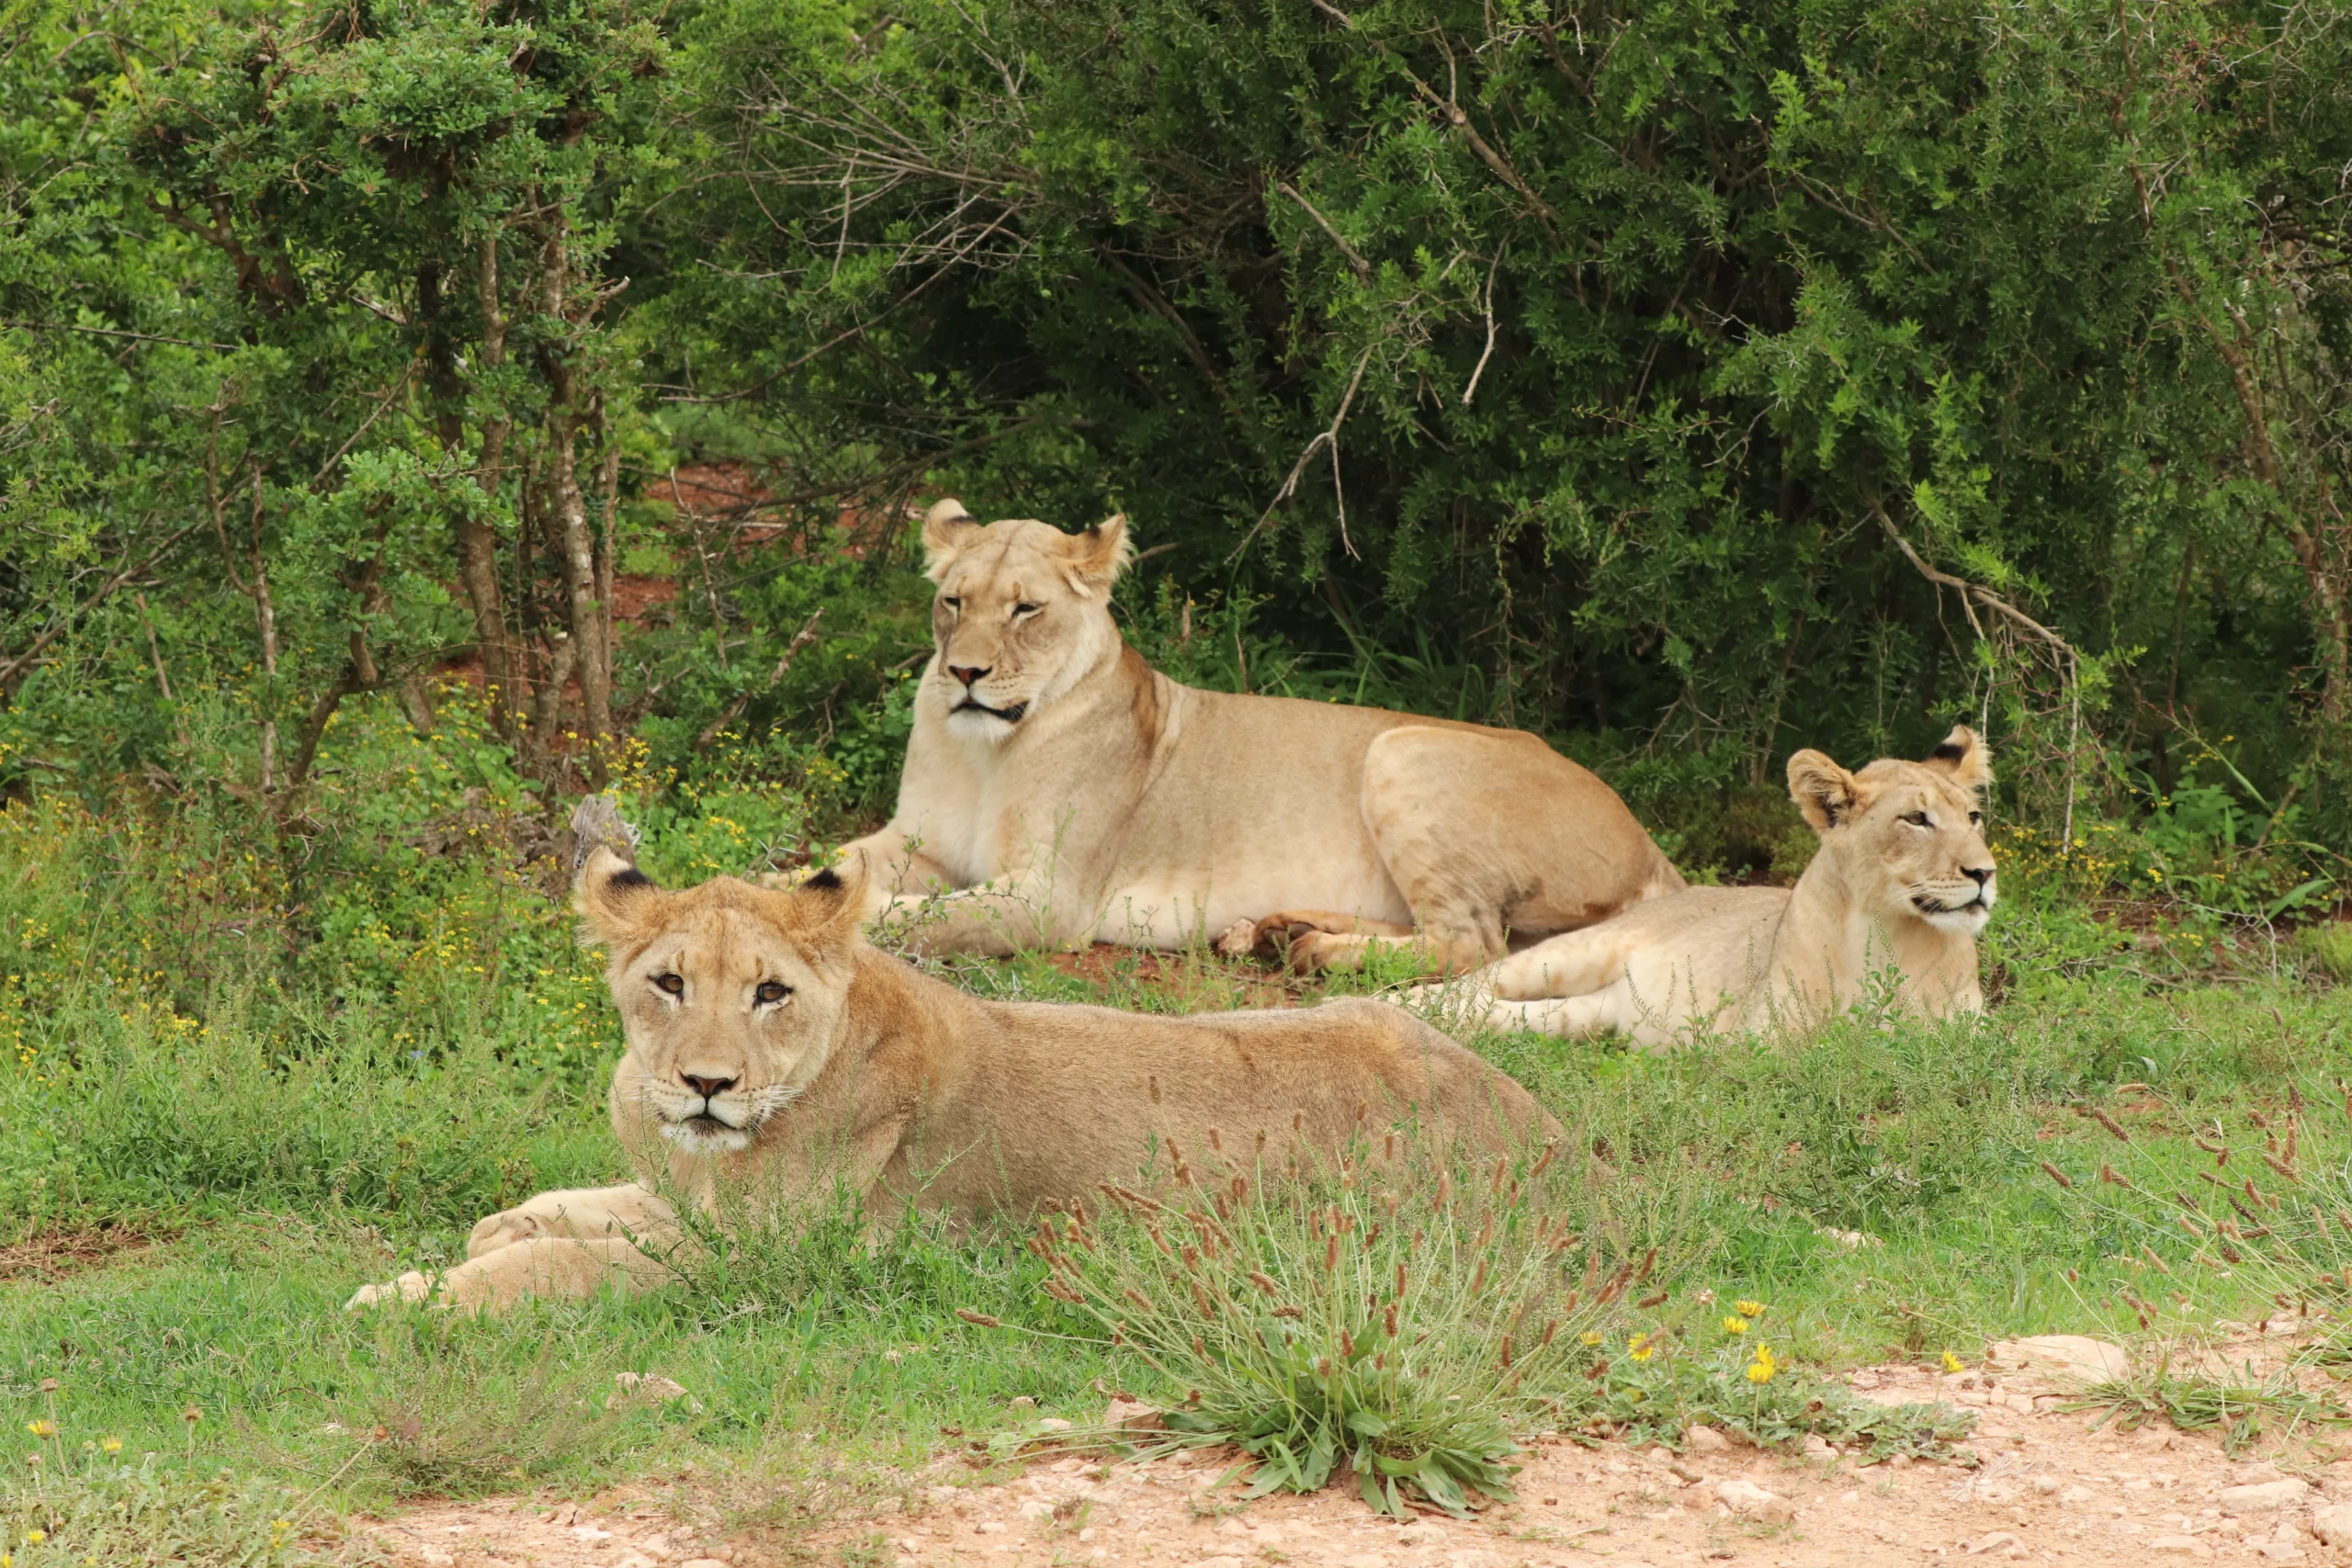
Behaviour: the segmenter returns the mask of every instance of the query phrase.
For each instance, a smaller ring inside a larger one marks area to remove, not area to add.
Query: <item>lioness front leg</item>
[[[954,892],[956,884],[948,870],[895,828],[887,828],[842,847],[835,856],[836,863],[848,866],[862,859],[866,878],[865,902],[860,922],[869,923],[904,907],[910,907],[930,897]]]
[[[656,1288],[672,1279],[669,1269],[626,1241],[539,1237],[503,1247],[436,1276],[413,1270],[389,1284],[363,1286],[346,1303],[347,1310],[396,1300],[473,1310],[503,1311],[527,1295],[549,1299],[588,1298],[608,1283],[624,1292]]]
[[[467,1248],[468,1259],[478,1258],[506,1246],[541,1237],[577,1239],[625,1239],[674,1225],[674,1215],[671,1206],[637,1182],[600,1189],[551,1190],[536,1195],[524,1203],[485,1217],[473,1227]]]

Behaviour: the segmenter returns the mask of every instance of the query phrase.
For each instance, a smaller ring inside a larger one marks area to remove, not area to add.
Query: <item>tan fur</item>
[[[1821,844],[1794,889],[1690,887],[1579,931],[1544,942],[1475,974],[1459,986],[1418,987],[1410,999],[1442,1009],[1463,1007],[1485,1023],[1577,1035],[1616,1030],[1653,1048],[1690,1036],[1809,1024],[1855,1003],[1877,972],[1899,970],[1896,1005],[1927,1018],[1983,1010],[1975,941],[1996,897],[1993,862],[1981,830],[1978,795],[1992,781],[1987,750],[1972,730],[1958,727],[1924,763],[1885,759],[1850,774],[1817,750],[1799,751],[1787,765],[1791,793]]]
[[[677,1243],[681,1228],[662,1192],[713,1207],[721,1190],[787,1196],[840,1179],[868,1200],[868,1219],[887,1222],[905,1206],[962,1217],[1026,1213],[1046,1200],[1091,1197],[1101,1181],[1134,1179],[1154,1149],[1284,1152],[1295,1135],[1329,1148],[1363,1123],[1375,1132],[1408,1118],[1438,1138],[1492,1146],[1557,1128],[1521,1087],[1430,1026],[1393,1006],[1357,998],[1304,1010],[1163,1018],[1098,1008],[978,1001],[865,944],[856,931],[865,892],[854,874],[784,893],[723,877],[675,894],[652,887],[609,849],[596,849],[582,871],[577,900],[591,931],[610,949],[608,981],[629,1042],[609,1093],[612,1126],[639,1168],[639,1180],[610,1189],[545,1193],[476,1225],[466,1262],[437,1280],[418,1273],[357,1292],[352,1305],[398,1298],[502,1308],[525,1294],[581,1295],[607,1284],[651,1286],[668,1276],[652,1256]]]
[[[1109,609],[1110,588],[1133,554],[1123,516],[1075,536],[1030,519],[979,525],[955,501],[941,502],[925,523],[937,646],[918,693],[898,807],[888,828],[844,849],[871,863],[870,917],[910,917],[918,951],[996,953],[1100,940],[1162,949],[1214,937],[1225,950],[1283,946],[1302,967],[1359,963],[1370,946],[1419,938],[1436,966],[1460,972],[1504,953],[1507,938],[1576,929],[1683,884],[1612,790],[1532,736],[1372,709],[1191,689],[1155,672],[1123,641]]]

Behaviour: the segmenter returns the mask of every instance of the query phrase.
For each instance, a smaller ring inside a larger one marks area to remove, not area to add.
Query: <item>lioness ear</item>
[[[644,927],[656,911],[660,901],[659,889],[648,876],[607,845],[599,843],[589,852],[575,879],[572,904],[596,940],[608,945],[621,946]]]
[[[958,554],[969,545],[972,536],[982,527],[959,500],[951,497],[940,500],[928,510],[923,522],[922,540],[926,553],[925,574],[931,581],[939,581]]]
[[[1837,826],[1858,804],[1859,796],[1855,779],[1821,751],[1807,749],[1792,755],[1786,769],[1791,795],[1807,823],[1818,833],[1826,833]]]
[[[801,932],[828,947],[846,947],[857,938],[869,883],[865,859],[862,852],[846,856],[838,865],[819,870],[788,894],[793,923]]]
[[[1082,597],[1108,590],[1135,557],[1125,513],[1118,513],[1076,536],[1065,536],[1061,548],[1065,575],[1073,592]]]
[[[1935,747],[1924,765],[1947,771],[1962,787],[1981,791],[1993,782],[1988,746],[1967,726],[1956,726],[1945,739]]]

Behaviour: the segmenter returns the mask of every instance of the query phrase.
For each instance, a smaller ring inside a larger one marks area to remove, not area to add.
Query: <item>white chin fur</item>
[[[951,710],[946,720],[946,728],[951,737],[961,741],[998,744],[1011,735],[1017,726],[993,714],[972,709]]]
[[[1971,937],[1980,934],[1989,921],[1990,905],[1978,905],[1957,910],[1945,910],[1924,915],[1924,919],[1932,926],[1941,931]]]
[[[753,1138],[748,1129],[731,1128],[714,1130],[686,1122],[665,1122],[662,1128],[662,1135],[688,1153],[705,1156],[735,1153],[749,1147]]]

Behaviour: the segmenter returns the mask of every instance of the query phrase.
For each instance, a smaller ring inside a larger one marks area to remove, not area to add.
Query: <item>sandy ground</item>
[[[1657,1568],[1721,1560],[1795,1567],[1958,1559],[2102,1564],[2207,1561],[2352,1563],[2352,1508],[2336,1548],[2335,1506],[2352,1503],[2352,1462],[2330,1462],[2328,1450],[2298,1444],[2267,1458],[2227,1459],[2215,1435],[2181,1433],[2160,1422],[2130,1434],[2087,1428],[2087,1416],[2063,1411],[2064,1375],[2000,1363],[1993,1371],[1952,1376],[1894,1366],[1853,1373],[1857,1392],[1887,1404],[1939,1399],[1980,1412],[1968,1462],[1860,1464],[1816,1441],[1810,1455],[1768,1454],[1705,1434],[1684,1455],[1544,1439],[1527,1455],[1517,1500],[1466,1522],[1433,1515],[1402,1525],[1375,1517],[1348,1494],[1270,1497],[1242,1507],[1211,1487],[1232,1468],[1229,1452],[1129,1463],[1087,1455],[1039,1455],[1011,1483],[957,1484],[955,1464],[912,1482],[907,1505],[786,1540],[680,1525],[659,1495],[638,1490],[576,1504],[519,1499],[429,1506],[366,1528],[400,1562],[432,1568],[752,1568],[783,1562],[846,1562],[866,1568],[1245,1567],[1288,1562],[1345,1568]]]

